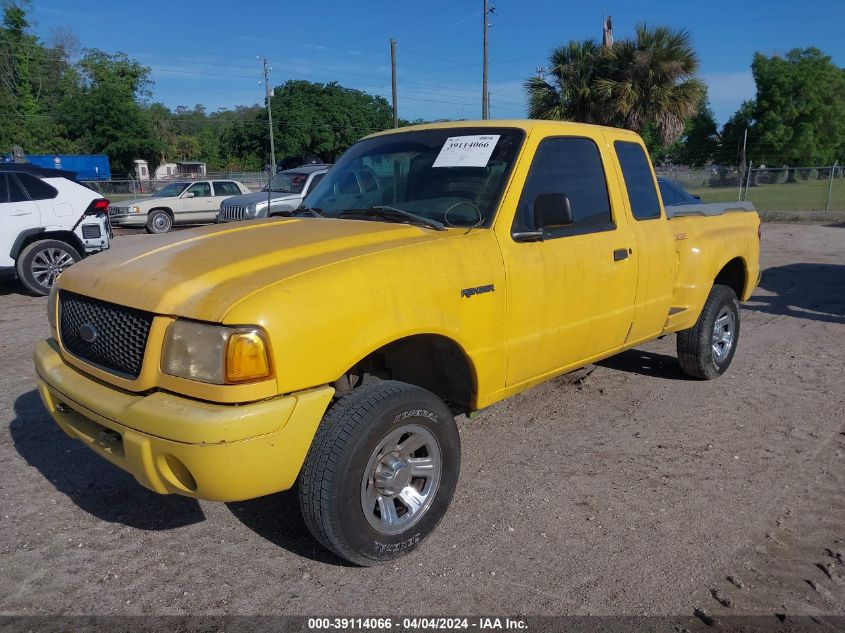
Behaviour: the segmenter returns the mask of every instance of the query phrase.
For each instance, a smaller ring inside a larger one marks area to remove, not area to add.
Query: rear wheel
[[[173,220],[171,215],[167,211],[161,210],[155,210],[149,213],[145,229],[148,233],[155,234],[159,234],[169,232],[173,225]]]
[[[47,295],[61,272],[82,258],[77,250],[65,242],[54,240],[42,240],[31,243],[23,249],[16,263],[18,276],[25,287],[34,294]]]
[[[299,479],[299,498],[303,517],[313,536],[331,551],[355,564],[372,565],[396,559],[412,551],[436,526],[448,508],[455,490],[460,468],[460,438],[451,412],[437,396],[421,388],[401,382],[385,381],[356,389],[336,402],[329,411],[318,429]]]
[[[695,325],[691,328],[677,332],[677,352],[682,371],[689,376],[702,379],[713,379],[723,374],[729,367],[736,351],[740,330],[740,306],[735,292],[729,287],[717,284],[713,286],[703,309]]]

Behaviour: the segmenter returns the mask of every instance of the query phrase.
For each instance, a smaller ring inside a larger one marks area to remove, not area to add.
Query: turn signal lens
[[[257,330],[233,332],[229,338],[226,351],[226,382],[235,383],[262,379],[270,376],[270,368],[266,343],[261,333]]]

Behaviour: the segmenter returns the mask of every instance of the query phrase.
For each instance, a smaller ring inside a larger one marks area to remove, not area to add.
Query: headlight
[[[58,287],[54,284],[50,290],[48,300],[48,323],[52,329],[57,329],[58,293],[59,295]]]
[[[162,372],[170,375],[212,384],[230,384],[260,380],[271,377],[267,340],[262,329],[255,327],[225,327],[184,320],[177,320],[169,326],[165,339],[161,364]]]
[[[131,206],[133,207],[129,207],[129,212],[137,214],[137,213],[141,213],[141,208],[138,206]]]
[[[246,210],[246,215],[250,217],[257,217],[261,211],[263,211],[269,204],[265,201],[261,201],[259,202],[254,202],[247,205]]]

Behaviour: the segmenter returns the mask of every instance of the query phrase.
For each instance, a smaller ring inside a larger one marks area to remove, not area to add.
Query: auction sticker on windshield
[[[501,135],[469,135],[467,136],[448,137],[432,166],[434,167],[486,167],[494,149]]]

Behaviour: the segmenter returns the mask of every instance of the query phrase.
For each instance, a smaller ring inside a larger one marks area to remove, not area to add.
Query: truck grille
[[[96,239],[101,237],[101,233],[100,226],[96,224],[84,224],[81,226],[82,234],[84,239]]]
[[[154,314],[105,302],[65,291],[60,291],[60,336],[64,348],[77,357],[84,361],[124,377],[137,378],[140,373],[149,332]]]
[[[223,221],[236,221],[243,220],[245,216],[245,206],[225,206],[221,206],[220,219]]]

